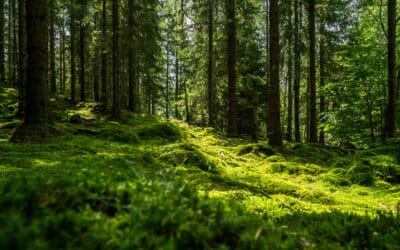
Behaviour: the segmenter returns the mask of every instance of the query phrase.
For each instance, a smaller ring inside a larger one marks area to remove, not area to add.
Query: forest
[[[400,139],[399,96],[400,66],[398,52],[400,14],[395,0],[53,0],[0,0],[0,249],[400,249]]]

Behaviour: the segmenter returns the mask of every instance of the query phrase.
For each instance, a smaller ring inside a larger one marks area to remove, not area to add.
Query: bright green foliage
[[[177,121],[168,122],[154,116],[123,113],[121,122],[109,121],[93,112],[97,108],[90,103],[73,106],[57,103],[54,113],[63,110],[68,117],[78,113],[84,122],[72,125],[67,119],[55,122],[56,133],[46,143],[28,144],[15,144],[7,141],[13,130],[21,122],[6,115],[0,118],[0,249],[134,249],[138,248],[151,249],[262,249],[267,247],[273,249],[398,249],[400,233],[399,204],[399,145],[359,150],[354,154],[344,154],[338,147],[296,144],[288,144],[280,151],[269,147],[265,141],[250,143],[247,139],[227,138],[211,129],[194,128]],[[353,174],[361,174],[356,168],[368,169],[374,182],[365,187]]]

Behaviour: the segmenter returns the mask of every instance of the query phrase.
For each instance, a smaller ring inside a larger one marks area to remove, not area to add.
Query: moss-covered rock
[[[149,127],[145,127],[140,129],[137,131],[137,135],[142,139],[163,139],[169,141],[176,141],[180,139],[181,138],[181,134],[178,128],[176,127],[172,124],[167,122],[162,122],[164,123],[159,123]]]
[[[247,154],[252,153],[257,155],[261,153],[267,156],[275,155],[276,154],[274,150],[269,145],[265,145],[260,143],[256,144],[253,143],[253,144],[242,145],[238,147],[238,151],[237,155],[239,155],[239,156]]]
[[[195,166],[205,171],[216,172],[216,165],[202,153],[199,150],[195,145],[187,143],[177,143],[179,144],[174,144],[163,147],[159,150],[157,158],[162,162],[174,165],[174,166],[181,165]]]
[[[138,143],[141,141],[140,140],[136,134],[132,132],[125,131],[119,130],[115,130],[103,129],[105,130],[101,130],[98,135],[99,138],[107,140],[116,142],[129,143]]]

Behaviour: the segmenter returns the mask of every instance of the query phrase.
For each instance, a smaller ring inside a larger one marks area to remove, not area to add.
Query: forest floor
[[[121,121],[111,121],[97,114],[95,102],[72,105],[62,99],[52,100],[54,127],[46,140],[34,143],[10,143],[9,138],[22,121],[12,115],[16,110],[16,92],[12,89],[2,89],[0,96],[0,249],[218,249],[400,249],[400,149],[399,145],[389,145],[353,151],[330,146],[285,143],[283,150],[271,148],[265,141],[254,143],[245,138],[228,138],[210,128],[191,127],[182,122],[146,115],[124,113]]]

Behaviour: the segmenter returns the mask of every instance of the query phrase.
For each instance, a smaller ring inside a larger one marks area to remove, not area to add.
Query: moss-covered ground
[[[12,143],[8,140],[21,121],[12,115],[16,110],[15,91],[11,89],[2,89],[0,96],[0,249],[400,249],[400,222],[399,213],[400,191],[400,145],[390,145],[353,151],[331,146],[286,143],[283,149],[270,148],[265,141],[255,143],[245,138],[228,138],[210,128],[191,127],[179,121],[167,121],[159,117],[125,113],[120,121],[111,121],[96,112],[97,106],[93,103],[70,104],[60,98],[52,101],[54,126],[43,142],[29,143]]]

